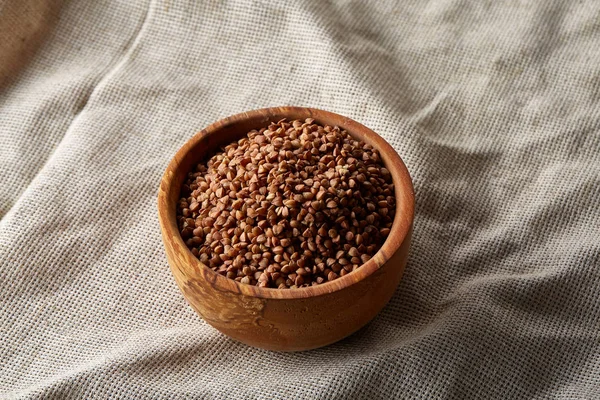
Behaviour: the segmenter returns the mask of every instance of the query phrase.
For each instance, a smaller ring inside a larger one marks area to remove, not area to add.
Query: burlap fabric
[[[388,399],[392,398],[453,399],[589,399],[600,398],[600,2],[594,1],[238,1],[0,0],[0,349],[0,398]],[[170,274],[162,247],[156,213],[158,180],[173,154],[192,134],[219,118],[251,109],[279,105],[313,106],[343,114],[361,122],[385,137],[405,160],[415,182],[416,206],[413,245],[405,276],[389,305],[372,323],[348,339],[317,351],[283,354],[257,350],[229,340],[206,324],[186,304]]]

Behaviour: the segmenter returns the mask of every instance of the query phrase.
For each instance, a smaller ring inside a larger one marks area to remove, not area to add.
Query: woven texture
[[[600,399],[600,3],[596,1],[315,1],[102,1],[0,0],[0,161],[0,398],[38,398],[375,399],[410,398],[433,399],[507,398]],[[283,354],[257,350],[229,340],[206,324],[187,306],[168,269],[157,222],[156,201],[158,183],[172,155],[191,135],[217,119],[246,110],[279,105],[311,106],[343,114],[367,125],[389,141],[405,161],[414,180],[416,203],[413,243],[405,276],[388,306],[363,330],[336,344],[311,352]]]

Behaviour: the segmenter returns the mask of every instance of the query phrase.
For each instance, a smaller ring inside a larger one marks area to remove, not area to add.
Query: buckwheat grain
[[[312,286],[332,281],[357,269],[377,252],[389,234],[395,213],[394,189],[390,172],[385,168],[377,150],[336,127],[318,125],[311,118],[304,121],[280,121],[260,130],[252,130],[243,138],[222,148],[218,153],[196,166],[183,185],[177,211],[178,226],[185,243],[199,260],[217,273],[241,283],[280,289]]]

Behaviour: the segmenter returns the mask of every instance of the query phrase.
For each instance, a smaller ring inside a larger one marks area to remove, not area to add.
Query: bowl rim
[[[342,290],[365,279],[384,266],[387,261],[397,252],[408,237],[412,228],[414,213],[414,191],[410,175],[402,159],[388,142],[369,128],[347,117],[332,112],[313,108],[286,106],[256,109],[224,118],[211,124],[191,137],[177,152],[168,165],[162,178],[158,195],[158,213],[164,244],[170,239],[175,242],[172,250],[181,252],[189,266],[200,272],[218,290],[264,299],[292,299],[314,297],[325,295]],[[391,230],[383,245],[373,257],[354,271],[333,281],[314,286],[286,290],[275,288],[266,288],[240,283],[215,272],[194,256],[185,244],[179,232],[176,221],[176,204],[169,203],[169,193],[175,189],[179,194],[180,188],[174,188],[174,171],[179,168],[181,160],[204,139],[209,135],[216,134],[222,129],[244,121],[267,115],[272,122],[286,118],[285,114],[297,114],[305,113],[307,118],[312,118],[320,124],[336,125],[345,130],[351,135],[371,144],[379,151],[385,166],[391,173],[394,185],[394,193],[396,200],[396,211]]]

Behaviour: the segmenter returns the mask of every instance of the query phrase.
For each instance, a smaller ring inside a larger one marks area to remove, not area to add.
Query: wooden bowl
[[[158,197],[159,220],[168,261],[175,279],[185,298],[207,323],[232,338],[252,346],[276,351],[298,351],[318,348],[340,340],[358,330],[374,318],[390,299],[399,283],[407,260],[413,222],[414,196],[410,176],[400,157],[386,141],[366,127],[346,117],[317,109],[294,107],[276,107],[245,112],[214,123],[191,138],[176,154],[168,166],[161,182]],[[391,173],[395,187],[396,205],[395,218],[389,236],[377,254],[355,271],[331,282],[305,288],[287,289],[261,288],[236,282],[216,273],[202,263],[189,251],[179,233],[176,221],[176,205],[180,196],[180,188],[188,172],[200,161],[213,154],[219,147],[238,140],[251,130],[266,127],[271,121],[303,119],[310,118],[323,125],[336,125],[379,150],[386,167]]]

